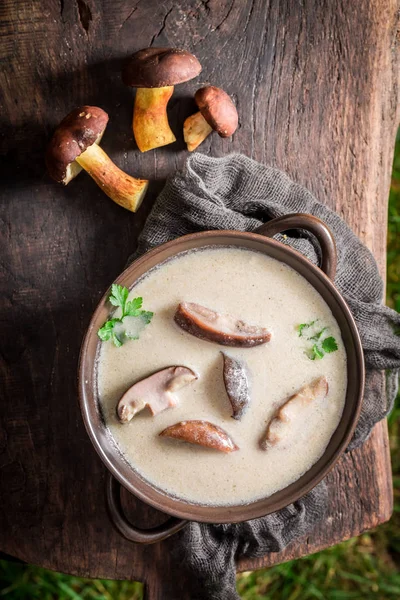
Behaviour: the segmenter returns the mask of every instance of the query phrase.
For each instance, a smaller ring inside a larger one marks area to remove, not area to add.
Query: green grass
[[[400,575],[396,574],[394,567],[376,555],[372,535],[364,535],[312,556],[282,564],[269,569],[246,573],[238,576],[238,589],[242,598],[249,600],[269,599],[290,600],[334,600],[355,598],[372,599],[383,598],[387,599],[400,597]]]
[[[392,182],[389,200],[388,231],[387,264],[387,304],[399,312],[400,312],[400,128],[397,136],[392,175]]]
[[[143,600],[143,585],[137,582],[112,581],[77,578],[32,566],[27,566],[0,560],[0,597],[9,600]]]
[[[389,419],[389,424],[395,492],[394,513],[391,520],[377,529],[314,555],[258,571],[239,574],[237,580],[239,593],[244,600],[344,600],[359,599],[388,600],[400,597],[400,460],[399,445],[400,407],[398,402]],[[143,590],[141,583],[83,579],[60,574],[36,567],[0,561],[0,599],[19,600],[142,600]],[[387,304],[400,312],[400,129],[396,142],[392,182],[389,201],[387,271]]]

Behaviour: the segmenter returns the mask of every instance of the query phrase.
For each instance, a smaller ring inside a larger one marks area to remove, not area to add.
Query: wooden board
[[[80,342],[96,302],[124,265],[164,178],[182,164],[186,156],[181,131],[184,118],[194,110],[193,93],[204,81],[221,86],[232,95],[240,113],[240,128],[232,139],[224,140],[213,134],[201,147],[201,151],[218,157],[234,150],[283,169],[341,215],[372,250],[384,276],[387,202],[395,130],[398,122],[399,57],[397,49],[398,0],[326,1],[318,0],[189,0],[185,1],[59,0],[3,0],[0,7],[1,130],[1,230],[0,275],[2,304],[0,350],[1,384],[0,423],[0,550],[31,563],[83,576],[138,579],[145,582],[151,599],[191,597],[174,560],[173,539],[151,547],[139,547],[125,541],[110,526],[103,504],[104,468],[90,444],[81,420],[77,397],[76,373]],[[240,563],[239,569],[250,569],[311,553],[386,521],[391,513],[392,494],[386,424],[379,424],[364,447],[344,457],[330,476],[329,519],[307,537],[279,554]],[[111,120],[102,145],[123,170],[153,179],[149,195],[136,216],[110,202],[84,172],[66,188],[51,182],[45,172],[42,153],[55,125],[73,107],[83,103],[96,104],[108,111]],[[178,87],[169,105],[170,120],[179,140],[173,145],[141,156],[136,149],[130,128],[133,92],[120,82],[120,61],[132,51],[151,45],[184,47],[196,53],[204,68],[198,79]],[[161,517],[132,498],[126,501],[134,522],[151,525]]]

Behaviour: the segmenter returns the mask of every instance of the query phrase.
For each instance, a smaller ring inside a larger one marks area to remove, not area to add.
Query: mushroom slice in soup
[[[221,452],[228,453],[238,450],[239,448],[222,428],[207,421],[199,420],[190,420],[177,423],[163,430],[159,435],[162,437],[167,437],[217,450]]]
[[[139,381],[130,387],[125,393],[120,400],[117,407],[117,414],[121,423],[128,423],[133,417],[133,416],[148,406],[152,414],[156,415],[166,409],[177,405],[177,400],[174,393],[198,378],[195,372],[184,366],[170,366],[155,373],[146,378]]]
[[[181,302],[178,306],[174,318],[176,323],[185,331],[201,339],[218,343],[222,345],[234,347],[251,347],[266,343],[271,339],[271,333],[265,328],[247,324],[245,322],[230,315],[225,315],[195,303],[187,302]]]
[[[323,399],[327,396],[329,389],[327,378],[322,376],[301,388],[298,392],[291,396],[278,410],[275,415],[268,424],[266,432],[260,442],[261,448],[265,450],[278,444],[290,434],[290,424],[295,422],[302,418],[302,412],[305,406],[319,399]]]
[[[248,369],[244,362],[229,355],[224,352],[221,352],[224,361],[223,368],[223,376],[225,388],[232,407],[232,419],[240,420],[248,408],[250,401],[250,394],[248,376]]]

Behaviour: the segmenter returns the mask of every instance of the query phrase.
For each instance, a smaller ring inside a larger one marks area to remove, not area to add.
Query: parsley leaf
[[[123,316],[125,312],[125,306],[129,291],[126,287],[117,284],[113,284],[112,287],[111,295],[109,296],[109,300],[111,304],[117,307],[121,307]]]
[[[331,336],[326,338],[322,341],[322,347],[324,352],[329,353],[333,352],[339,349],[336,341],[334,337]]]
[[[315,324],[316,320],[313,321],[309,323],[303,323],[298,326],[299,336],[300,337],[302,337],[304,328],[305,329],[307,329],[311,327]]]
[[[302,335],[302,333],[303,329],[307,327],[307,324],[303,323],[298,326],[299,336],[300,338]]]
[[[99,338],[103,341],[107,341],[111,338],[113,334],[113,330],[115,323],[119,321],[119,319],[111,319],[107,321],[106,321],[102,327],[98,330],[98,334]]]
[[[120,318],[112,318],[106,321],[98,331],[98,337],[103,341],[111,340],[116,347],[120,347],[126,339],[139,339],[139,333],[144,326],[150,323],[153,316],[153,312],[142,310],[143,299],[140,296],[128,302],[127,299],[130,291],[125,287],[117,284],[112,284],[111,293],[109,297],[109,301],[113,306],[121,308],[122,313]],[[137,322],[138,327],[134,327],[130,330],[123,323],[124,317],[139,318],[141,322]]]
[[[145,324],[149,324],[151,321],[154,314],[153,312],[149,311],[143,311],[145,310],[141,311],[139,316],[144,320]]]
[[[320,359],[322,359],[324,355],[324,351],[316,344],[314,344],[311,351],[311,355],[310,356],[311,360]]]
[[[318,331],[315,325],[320,319],[316,319],[309,323],[303,323],[298,326],[299,336],[305,338],[306,347],[305,350],[307,355],[311,360],[322,359],[324,355],[338,350],[338,345],[334,337],[329,335],[328,331],[328,327],[324,327]],[[308,329],[308,335],[304,332]]]
[[[138,316],[139,312],[144,312],[139,310],[142,308],[143,301],[142,297],[137,297],[131,301],[127,302],[125,307],[124,316]]]
[[[314,335],[308,338],[310,340],[314,341],[318,341],[322,336],[327,329],[327,327],[324,327],[323,329]]]
[[[114,331],[113,330],[112,336],[112,340],[115,346],[118,347],[122,346],[123,342],[121,338],[121,334],[118,334]]]
[[[148,311],[139,310],[137,315],[133,317],[130,314],[123,318],[123,328],[124,334],[127,338],[135,340],[139,338],[142,331],[145,327],[152,320],[153,313]]]

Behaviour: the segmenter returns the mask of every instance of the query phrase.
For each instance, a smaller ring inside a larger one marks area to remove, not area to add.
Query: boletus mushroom
[[[168,427],[161,432],[158,436],[172,438],[180,441],[198,445],[216,450],[221,452],[228,453],[239,450],[239,447],[236,445],[227,432],[220,427],[207,421],[199,420],[181,421],[180,422]]]
[[[189,302],[181,302],[178,306],[174,316],[174,320],[184,331],[201,339],[217,343],[221,345],[235,347],[251,347],[266,343],[271,339],[271,333],[265,328],[258,326],[246,324],[245,322],[231,315],[219,313],[216,311],[195,303]]]
[[[223,358],[223,378],[226,392],[232,407],[232,418],[240,421],[247,410],[250,403],[250,388],[248,378],[248,368],[244,361],[231,356],[221,351]]]
[[[236,108],[228,94],[223,90],[214,86],[206,86],[196,91],[195,98],[199,111],[185,120],[183,128],[184,139],[187,145],[189,152],[195,150],[207,137],[214,129],[222,138],[231,137],[236,130],[238,125],[238,114]]]
[[[101,189],[115,202],[121,206],[133,212],[137,210],[143,200],[149,183],[147,180],[134,178],[119,169],[99,146],[100,141],[106,128],[109,119],[107,113],[99,107],[91,106],[82,106],[75,109],[64,118],[56,129],[47,149],[45,160],[49,175],[58,182],[67,185],[83,169],[87,171]]]
[[[325,376],[322,376],[301,388],[298,392],[293,395],[281,406],[268,424],[267,429],[260,442],[261,449],[265,450],[278,444],[286,439],[293,439],[296,433],[295,431],[291,431],[292,428],[296,428],[302,419],[302,415],[305,406],[317,400],[322,400],[327,396],[329,389],[328,381]]]
[[[125,85],[137,88],[133,116],[133,131],[138,148],[142,152],[173,143],[176,139],[169,125],[166,109],[169,100],[173,93],[175,85],[188,81],[197,76],[202,70],[200,63],[195,56],[185,50],[174,48],[145,48],[132,55],[125,65],[122,72],[122,78]]]
[[[190,368],[183,366],[170,366],[155,373],[144,379],[137,382],[128,389],[119,401],[117,408],[117,414],[121,423],[127,423],[139,412],[148,406],[153,416],[158,414],[168,408],[176,406],[177,402],[175,395],[176,392],[198,378],[198,376]]]

